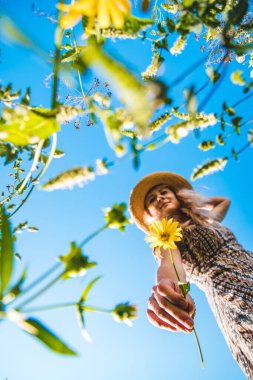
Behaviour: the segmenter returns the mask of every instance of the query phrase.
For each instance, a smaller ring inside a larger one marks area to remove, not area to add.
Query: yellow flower
[[[58,9],[67,13],[61,17],[60,23],[63,29],[71,28],[78,23],[82,16],[89,16],[89,22],[86,29],[89,30],[94,26],[94,18],[97,17],[98,28],[109,28],[113,22],[114,27],[118,29],[122,29],[124,25],[124,13],[130,14],[131,6],[129,0],[79,0],[70,5],[62,4],[58,4]]]
[[[182,236],[181,232],[182,228],[177,226],[179,223],[173,221],[173,218],[167,220],[164,218],[160,221],[156,221],[149,226],[150,233],[148,235],[145,239],[145,241],[151,243],[150,248],[157,248],[159,254],[161,248],[168,249],[168,248],[173,249],[177,248],[175,242],[181,240]]]

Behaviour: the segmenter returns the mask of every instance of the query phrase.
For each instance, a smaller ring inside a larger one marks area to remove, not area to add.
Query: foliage
[[[12,275],[14,271],[14,252],[13,243],[16,237],[13,233],[21,229],[28,228],[28,222],[20,223],[12,232],[12,229],[4,206],[1,206],[0,243],[0,271],[1,275],[0,290],[0,320],[8,319],[14,323],[23,330],[31,335],[36,339],[40,341],[49,349],[59,354],[76,356],[76,352],[69,348],[66,343],[38,320],[30,317],[24,317],[23,314],[30,314],[31,312],[57,308],[73,307],[77,309],[78,313],[78,318],[81,323],[81,329],[83,336],[87,339],[89,337],[84,324],[84,313],[90,311],[102,312],[111,314],[114,319],[118,315],[121,322],[127,323],[132,318],[136,317],[136,307],[126,303],[124,308],[117,305],[112,309],[108,310],[89,306],[86,302],[89,292],[101,276],[96,277],[86,285],[78,301],[64,304],[58,304],[28,309],[25,307],[62,279],[67,280],[80,276],[82,277],[86,275],[87,271],[96,266],[96,262],[90,261],[89,257],[83,254],[82,247],[106,228],[119,228],[122,232],[129,222],[124,213],[126,206],[125,204],[118,205],[116,204],[110,209],[109,216],[105,218],[107,222],[105,226],[84,239],[82,243],[78,245],[75,242],[71,242],[69,252],[58,257],[60,263],[55,265],[34,281],[29,285],[25,287],[27,276],[27,270],[25,268],[16,282],[10,285]],[[21,296],[25,295],[38,286],[40,285],[40,290],[20,303],[18,303]],[[57,270],[58,274],[44,286],[40,283],[49,277],[49,275]]]
[[[239,155],[246,149],[253,146],[252,120],[245,120],[244,115],[238,113],[237,106],[252,97],[253,81],[248,79],[253,76],[252,6],[248,0],[204,0],[156,1],[154,6],[150,1],[142,1],[142,11],[150,10],[151,18],[133,16],[129,1],[116,3],[112,1],[114,12],[109,11],[105,4],[103,9],[97,8],[98,0],[92,0],[85,12],[79,6],[79,1],[67,6],[60,0],[58,19],[55,23],[55,51],[52,58],[5,15],[0,18],[0,32],[8,42],[19,44],[37,54],[44,63],[52,66],[52,72],[45,81],[51,89],[51,107],[31,104],[33,88],[28,85],[23,93],[11,83],[3,83],[0,87],[1,114],[0,123],[0,160],[11,170],[9,182],[1,188],[0,280],[0,318],[10,320],[54,351],[61,354],[75,355],[74,351],[38,320],[22,316],[30,311],[24,307],[59,281],[85,275],[87,270],[96,265],[82,250],[83,246],[105,229],[112,228],[124,231],[130,221],[126,214],[126,203],[116,204],[104,210],[105,225],[86,238],[78,245],[73,241],[68,252],[60,256],[58,265],[51,268],[33,283],[25,287],[27,272],[25,267],[13,284],[14,258],[22,258],[14,249],[18,234],[23,231],[36,232],[39,228],[29,225],[27,221],[21,222],[12,230],[11,219],[27,201],[54,158],[62,158],[65,153],[57,147],[57,135],[64,132],[68,124],[72,123],[76,129],[93,126],[100,123],[104,129],[106,140],[117,157],[111,161],[106,157],[98,158],[93,165],[80,165],[68,169],[41,185],[41,189],[48,191],[81,187],[96,179],[96,176],[108,174],[115,164],[120,164],[122,156],[132,158],[135,171],[141,166],[140,155],[147,151],[157,149],[166,144],[178,144],[184,138],[193,134],[197,140],[197,146],[205,155],[207,151],[218,152],[194,169],[191,177],[193,181],[224,169],[230,159],[238,161]],[[150,59],[147,66],[139,73],[130,71],[126,63],[108,53],[107,40],[128,40],[150,45]],[[86,285],[78,302],[68,304],[47,306],[48,308],[73,306],[76,310],[83,337],[89,339],[85,323],[86,311],[101,311],[111,314],[115,319],[128,323],[136,316],[136,306],[121,302],[113,309],[107,310],[91,307],[85,303],[90,290],[97,281],[97,277]],[[203,53],[201,60],[181,71],[177,78],[164,82],[160,74],[169,62],[191,47],[193,36]],[[206,106],[223,82],[232,60],[236,68],[230,75],[231,84],[238,93],[238,101],[230,105],[224,91],[221,104],[217,102],[215,110],[207,111]],[[205,64],[206,81],[200,87],[182,85],[182,103],[175,100],[174,90],[193,72]],[[56,277],[22,303],[18,303],[19,297],[29,292],[55,271],[61,269]],[[230,136],[243,137],[247,135],[243,148],[229,147]],[[63,82],[68,92],[64,101],[59,102],[59,93]],[[71,95],[71,87],[77,77],[80,95]],[[79,22],[83,32],[76,40],[75,33]],[[97,75],[90,86],[89,81],[90,70]],[[202,101],[201,96],[206,88],[210,88]],[[123,9],[117,7],[119,3],[124,5]],[[31,161],[30,169],[25,165]]]

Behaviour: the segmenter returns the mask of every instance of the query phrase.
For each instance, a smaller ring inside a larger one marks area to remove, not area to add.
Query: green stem
[[[193,330],[195,339],[197,344],[198,349],[200,356],[200,357],[202,368],[204,368],[204,360],[201,348],[197,334],[195,328]]]
[[[58,25],[55,34],[55,48],[54,67],[53,71],[54,73],[53,87],[52,96],[52,103],[51,105],[52,109],[55,109],[57,105],[57,99],[58,81],[58,77],[60,69],[60,57],[61,43],[63,35],[63,29]],[[60,4],[64,1],[60,0]],[[59,18],[61,13],[62,12],[59,12]]]
[[[204,361],[202,351],[200,345],[195,328],[193,330],[197,345],[200,356],[200,357],[202,368],[204,368]],[[170,248],[169,249],[170,257],[178,280],[178,282],[181,282],[175,265],[173,255]],[[183,288],[180,288],[185,299],[187,294]]]
[[[251,93],[241,99],[232,105],[232,108],[234,108],[248,99],[253,96],[253,92],[251,92]]]
[[[33,171],[35,170],[39,160],[42,148],[45,140],[43,139],[44,140],[40,140],[36,149],[33,162],[31,168],[28,173],[26,177],[22,183],[21,187],[18,189],[18,193],[21,194],[23,191],[26,185],[30,178]]]
[[[10,196],[6,197],[10,199],[15,195],[18,194],[20,195],[23,191],[26,185],[30,178],[33,171],[35,170],[38,163],[42,148],[45,140],[40,140],[36,149],[32,165],[27,175],[23,181],[21,186],[20,187],[17,191],[12,191],[14,192],[8,195]],[[5,200],[2,200],[1,203],[4,203]],[[22,203],[24,203],[23,201]]]
[[[42,294],[46,291],[58,281],[62,276],[65,271],[64,269],[64,271],[59,274],[59,275],[40,290],[32,296],[18,306],[18,307],[15,309],[19,311],[21,309],[26,305],[31,302]]]
[[[52,138],[52,145],[51,150],[49,156],[45,165],[41,171],[38,175],[34,180],[35,182],[38,181],[45,172],[50,164],[53,158],[53,156],[55,152],[57,144],[57,133],[53,133]]]
[[[57,133],[54,133],[52,136],[52,145],[50,153],[47,161],[44,167],[38,175],[34,180],[34,182],[38,181],[39,178],[44,174],[52,160],[56,148],[57,142]],[[33,184],[30,190],[25,198],[21,203],[8,217],[9,218],[13,216],[23,205],[26,201],[30,195],[35,186]]]
[[[86,244],[96,236],[103,231],[108,228],[107,225],[105,225],[103,226],[91,234],[82,241],[79,245],[79,247],[81,247]]]
[[[80,71],[81,70],[77,69],[78,77],[81,90],[83,97],[83,99],[85,99],[85,95],[82,82],[81,77]],[[76,53],[78,52],[76,40],[75,35],[73,27],[71,30],[72,32],[72,36],[75,49]],[[73,1],[72,2],[73,4]]]
[[[31,189],[29,191],[24,199],[20,204],[8,217],[8,219],[12,217],[23,205],[27,200],[32,192],[35,186],[36,185],[32,185]]]
[[[170,84],[170,88],[173,87],[178,84],[188,76],[195,71],[195,69],[199,67],[206,59],[207,56],[205,54],[202,58],[187,69],[186,70],[185,72],[181,74],[175,79]]]
[[[241,149],[236,152],[237,156],[238,155],[248,148],[248,147],[253,143],[249,142],[248,143],[244,145]],[[230,159],[234,157],[233,155],[229,156],[228,155],[227,159]]]
[[[65,303],[53,305],[44,306],[32,308],[24,309],[21,310],[19,307],[19,310],[23,313],[32,313],[37,312],[46,311],[63,308],[68,307],[74,307],[78,306],[78,302],[67,302],[69,303]],[[87,305],[81,305],[81,309],[86,311],[106,313],[108,314],[109,312],[110,314],[114,311],[113,310],[109,310]]]
[[[114,311],[113,310],[109,310],[100,308],[98,308],[91,306],[81,306],[81,309],[86,311],[90,311],[94,312],[92,311],[99,312],[109,314],[110,314]]]
[[[19,310],[23,313],[31,313],[35,312],[48,311],[50,310],[63,308],[68,307],[76,306],[78,304],[75,302],[71,302],[67,303],[52,305],[38,307],[25,309]]]
[[[8,305],[9,305],[14,302],[15,302],[18,297],[22,296],[38,285],[40,283],[43,281],[57,269],[62,265],[59,263],[57,263],[57,264],[51,267],[48,271],[44,273],[31,283],[28,287],[23,290],[22,291],[15,299],[8,303]]]

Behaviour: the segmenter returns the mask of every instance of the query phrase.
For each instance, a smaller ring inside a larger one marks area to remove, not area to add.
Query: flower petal
[[[97,13],[98,24],[99,28],[109,28],[111,24],[111,20],[109,11],[108,6],[108,4],[109,2],[105,0],[99,0],[98,3],[98,15]]]
[[[120,29],[122,29],[124,25],[125,20],[122,12],[113,2],[108,2],[107,7],[108,10],[112,19],[113,24],[115,28]]]

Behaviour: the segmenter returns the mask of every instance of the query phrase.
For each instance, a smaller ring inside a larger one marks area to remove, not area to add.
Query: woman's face
[[[145,207],[146,209],[154,220],[159,220],[165,217],[171,216],[180,209],[180,203],[173,192],[169,189],[168,185],[162,184],[157,186],[152,190],[148,192],[145,198]]]

